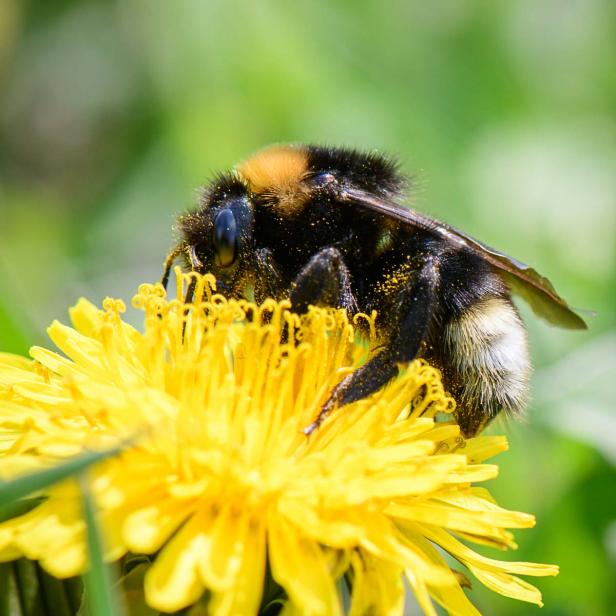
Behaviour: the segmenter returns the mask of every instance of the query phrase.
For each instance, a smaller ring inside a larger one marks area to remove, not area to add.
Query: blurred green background
[[[46,343],[45,326],[54,318],[66,319],[66,310],[81,294],[99,303],[106,294],[129,299],[140,282],[158,280],[164,255],[172,243],[170,229],[175,213],[194,204],[196,187],[257,148],[275,141],[323,142],[381,149],[398,155],[404,169],[416,176],[415,205],[540,268],[573,305],[597,311],[587,333],[559,331],[537,321],[524,307],[536,369],[528,424],[497,425],[510,436],[511,452],[501,457],[501,478],[491,487],[503,505],[537,513],[537,528],[517,534],[521,549],[510,558],[560,563],[562,570],[558,578],[539,580],[549,615],[604,615],[616,613],[616,382],[616,267],[616,4],[611,0],[533,0],[481,2],[475,0],[294,2],[200,0],[44,1],[0,0],[0,349],[25,354],[29,345]],[[537,609],[485,592],[477,582],[470,595],[485,614],[530,614]]]

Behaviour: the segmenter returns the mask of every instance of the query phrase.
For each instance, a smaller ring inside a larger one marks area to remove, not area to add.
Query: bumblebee
[[[456,418],[465,437],[474,436],[501,411],[514,416],[521,413],[527,399],[531,368],[525,328],[510,296],[518,293],[539,316],[556,325],[572,329],[586,329],[586,324],[559,296],[549,281],[530,267],[478,241],[460,231],[403,205],[407,182],[394,161],[384,155],[343,148],[300,145],[275,145],[262,150],[238,165],[235,170],[217,176],[203,191],[197,210],[178,217],[180,241],[167,257],[162,282],[166,286],[172,264],[181,257],[186,267],[200,273],[211,272],[216,276],[220,290],[229,297],[289,298],[294,311],[304,313],[310,304],[345,308],[349,313],[377,311],[377,327],[383,335],[382,343],[365,364],[342,380],[332,392],[306,433],[312,433],[333,409],[363,398],[385,385],[397,374],[399,365],[421,356],[441,370],[445,386],[457,401]]]

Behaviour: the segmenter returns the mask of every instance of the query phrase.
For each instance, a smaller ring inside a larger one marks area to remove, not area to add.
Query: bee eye
[[[213,240],[216,253],[216,263],[222,267],[228,267],[233,264],[237,257],[238,248],[237,235],[237,226],[235,217],[230,209],[222,209],[216,216],[214,221]]]

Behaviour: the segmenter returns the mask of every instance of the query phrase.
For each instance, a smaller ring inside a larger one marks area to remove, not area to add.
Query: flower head
[[[511,597],[540,604],[540,592],[516,575],[555,575],[557,567],[489,559],[468,547],[468,543],[515,547],[509,529],[533,526],[534,517],[498,507],[486,489],[473,485],[496,477],[497,467],[483,461],[507,448],[504,437],[481,436],[465,441],[449,416],[455,403],[444,392],[438,371],[419,360],[402,369],[398,378],[374,395],[339,409],[308,439],[301,431],[316,415],[332,387],[365,359],[369,348],[357,342],[354,327],[344,312],[313,308],[303,317],[290,313],[286,302],[267,301],[259,306],[243,301],[229,301],[213,292],[213,279],[198,276],[194,303],[166,299],[162,286],[142,285],[132,304],[146,313],[143,334],[123,321],[124,304],[107,299],[101,311],[83,299],[71,311],[73,328],[54,322],[47,331],[63,355],[38,347],[31,349],[32,361],[8,355],[0,356],[0,478],[8,478],[70,458],[86,449],[103,449],[133,438],[120,454],[94,467],[89,474],[109,561],[134,553],[155,555],[144,580],[146,602],[157,610],[174,611],[194,603],[209,590],[209,609],[216,614],[255,614],[260,608],[266,571],[285,592],[288,612],[329,615],[342,613],[338,581],[344,578],[351,589],[351,614],[402,614],[405,576],[425,613],[434,614],[433,600],[455,614],[477,614],[464,592],[465,576],[449,567],[455,559],[487,587]],[[45,501],[27,513],[0,525],[0,561],[26,556],[59,578],[81,574],[88,565],[78,483],[70,479],[47,490]],[[374,335],[374,319],[361,315],[367,321]]]

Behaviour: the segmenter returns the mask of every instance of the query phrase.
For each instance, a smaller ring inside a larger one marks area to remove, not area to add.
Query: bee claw
[[[305,436],[309,436],[318,428],[319,424],[319,421],[315,421],[310,424],[302,429],[303,434],[307,435]]]

